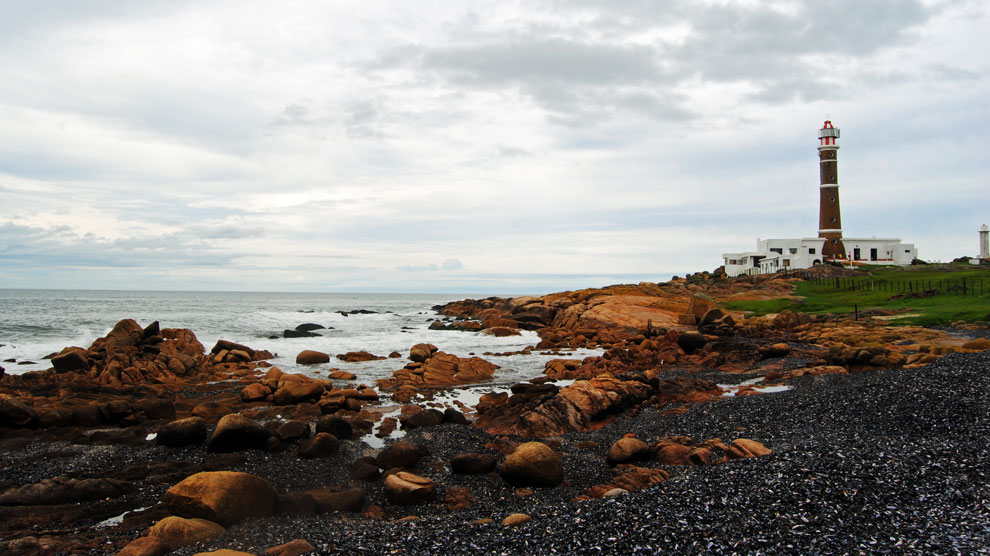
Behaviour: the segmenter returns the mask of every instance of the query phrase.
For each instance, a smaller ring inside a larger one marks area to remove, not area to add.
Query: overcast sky
[[[0,30],[0,287],[223,290],[539,293],[622,282],[654,281],[720,266],[724,252],[752,250],[758,237],[814,237],[818,226],[817,132],[827,114],[842,131],[838,168],[845,236],[897,237],[916,244],[923,260],[944,260],[978,253],[977,229],[990,221],[990,15],[987,1],[862,0],[770,2],[634,1],[416,2],[232,1],[146,2],[1,0]]]

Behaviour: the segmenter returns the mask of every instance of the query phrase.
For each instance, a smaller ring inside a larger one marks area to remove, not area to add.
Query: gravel
[[[280,516],[233,526],[219,539],[172,553],[180,556],[227,547],[262,555],[266,548],[298,538],[306,539],[325,554],[656,554],[990,554],[990,460],[987,440],[990,436],[990,353],[948,355],[921,369],[805,377],[792,381],[794,389],[780,393],[726,398],[695,406],[684,414],[668,415],[649,408],[592,432],[566,434],[560,440],[568,484],[521,496],[494,475],[471,477],[453,475],[442,464],[463,451],[493,451],[491,443],[498,440],[470,427],[448,425],[409,432],[405,440],[427,444],[432,454],[414,470],[447,487],[467,486],[478,501],[461,511],[452,511],[440,502],[405,508],[385,506],[385,520],[351,514]],[[663,435],[687,435],[696,440],[752,438],[775,451],[768,456],[707,467],[667,467],[673,478],[654,487],[613,498],[576,502],[570,499],[611,478],[603,456],[612,442],[631,431],[647,442]],[[245,454],[233,467],[268,477],[282,490],[347,484],[345,461],[369,452],[360,442],[347,442],[338,462],[302,462],[293,455]],[[513,512],[529,513],[534,519],[516,527],[502,526],[501,519]],[[380,483],[362,483],[372,504],[384,505]],[[416,520],[398,521],[403,516],[416,514]],[[588,448],[579,442],[596,442],[598,448]],[[473,523],[487,517],[494,523]]]

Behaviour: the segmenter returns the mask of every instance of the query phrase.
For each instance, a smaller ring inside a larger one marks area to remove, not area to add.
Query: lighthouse
[[[979,259],[990,261],[990,228],[984,223],[979,230]]]
[[[826,260],[846,259],[845,249],[842,240],[842,233],[837,176],[837,152],[839,145],[840,130],[834,127],[830,120],[826,120],[819,131],[820,187],[820,204],[818,237],[826,240],[822,248],[822,254]]]

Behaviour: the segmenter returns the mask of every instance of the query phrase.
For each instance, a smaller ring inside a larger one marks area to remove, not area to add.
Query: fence
[[[937,279],[897,279],[891,280],[866,277],[821,277],[810,273],[798,272],[789,273],[816,285],[851,291],[887,292],[893,295],[901,294],[908,296],[926,297],[938,295],[983,296],[990,292],[990,284],[985,285],[983,279],[971,278],[960,278],[949,280]]]

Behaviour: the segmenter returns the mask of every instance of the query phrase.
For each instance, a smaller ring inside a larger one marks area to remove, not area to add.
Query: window
[[[789,248],[789,253],[792,254],[796,254],[798,250],[797,248]]]
[[[833,223],[837,222],[835,217],[831,217],[830,221]]]
[[[782,254],[782,248],[771,248],[770,251],[778,254]]]
[[[808,251],[809,254],[816,254],[816,248],[809,248]]]
[[[830,199],[830,201],[834,203],[835,201],[836,203],[836,199],[833,195]]]

